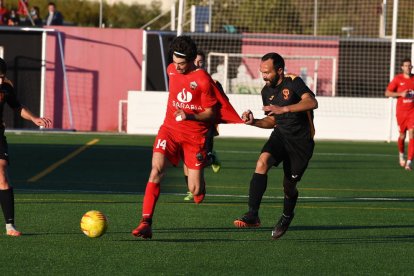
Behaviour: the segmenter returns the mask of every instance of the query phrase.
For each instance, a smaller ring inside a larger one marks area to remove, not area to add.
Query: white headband
[[[185,56],[184,57],[187,55],[176,51],[174,51],[174,54],[181,56]]]

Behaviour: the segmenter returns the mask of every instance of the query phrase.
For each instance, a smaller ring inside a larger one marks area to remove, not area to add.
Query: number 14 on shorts
[[[161,149],[166,150],[166,142],[167,144],[166,140],[158,139],[157,141],[156,148],[163,148]]]

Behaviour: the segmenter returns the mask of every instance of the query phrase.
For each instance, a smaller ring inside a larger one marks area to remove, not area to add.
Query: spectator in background
[[[43,22],[40,16],[40,14],[39,7],[35,6],[30,9],[30,18],[29,16],[26,18],[25,25],[35,26],[37,27],[41,27],[43,26]],[[31,21],[30,19],[31,16]]]
[[[4,6],[4,1],[2,0],[0,0],[0,25],[7,25],[8,21],[9,13],[8,9]]]
[[[54,25],[63,25],[63,16],[60,12],[56,10],[56,6],[54,2],[49,2],[48,7],[48,14],[46,18],[46,24],[47,26]]]
[[[398,147],[399,153],[399,163],[405,170],[412,171],[412,162],[414,155],[414,75],[411,73],[413,66],[410,58],[405,58],[401,64],[402,73],[395,76],[388,86],[385,92],[385,97],[393,97],[397,98],[396,111],[396,116],[399,129]],[[405,149],[405,141],[407,132],[408,130],[409,140],[407,158],[407,162],[404,157]]]
[[[11,26],[15,26],[20,25],[20,17],[15,9],[12,9],[10,12],[10,14],[8,20],[8,25]]]

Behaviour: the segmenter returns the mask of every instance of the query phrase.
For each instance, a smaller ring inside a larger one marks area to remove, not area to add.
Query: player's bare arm
[[[406,97],[410,92],[410,90],[406,89],[408,90],[400,91],[402,92],[397,92],[386,90],[385,92],[385,96],[388,97]]]
[[[277,115],[286,113],[291,112],[299,112],[311,110],[315,109],[318,107],[318,103],[316,99],[311,94],[307,93],[306,93],[301,96],[301,101],[296,104],[285,106],[279,106],[275,105],[263,106],[262,110],[270,112],[269,115],[275,114]]]
[[[275,127],[276,125],[276,119],[272,116],[268,116],[261,119],[255,119],[253,113],[249,110],[245,111],[244,111],[241,117],[245,124],[255,126],[261,128],[270,129]]]
[[[52,126],[52,122],[50,119],[36,116],[26,107],[23,107],[21,110],[21,114],[20,112],[21,117],[27,120],[32,121],[35,125],[40,126],[42,126],[48,128]]]
[[[195,114],[185,113],[183,109],[177,108],[177,109],[173,115],[177,118],[181,118],[177,121],[184,120],[189,120],[207,122],[214,120],[215,116],[215,108],[211,107],[207,108],[204,108],[206,109],[202,112]]]

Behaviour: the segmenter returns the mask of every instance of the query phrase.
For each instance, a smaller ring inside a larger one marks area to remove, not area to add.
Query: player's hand
[[[42,126],[46,128],[48,128],[52,126],[52,122],[49,118],[39,117],[34,117],[33,119],[32,117],[32,122],[38,126]]]
[[[400,92],[399,91],[399,95],[398,93],[396,94],[400,96],[399,97],[405,98],[408,94],[408,91],[410,90],[405,90]]]
[[[401,97],[408,98],[412,98],[414,95],[414,91],[412,90],[406,89],[408,90],[406,90],[402,92],[401,93]]]
[[[187,117],[185,112],[182,109],[178,108],[177,109],[174,113],[174,114],[176,121],[181,121],[186,120]]]
[[[253,114],[251,110],[247,110],[243,112],[241,118],[244,122],[245,124],[252,125],[254,120],[254,118]]]
[[[262,110],[270,113],[267,115],[273,115],[273,114],[277,115],[286,113],[287,111],[288,113],[287,107],[282,107],[275,105],[270,105],[268,106],[264,106],[263,105]]]

